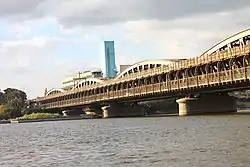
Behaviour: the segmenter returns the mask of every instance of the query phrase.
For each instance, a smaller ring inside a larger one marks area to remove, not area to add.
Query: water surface
[[[148,166],[159,167],[243,167],[250,166],[250,115],[222,115],[220,116],[203,116],[181,117],[126,118],[120,119],[79,120],[75,121],[47,122],[37,123],[0,125],[0,167],[6,167],[86,167],[115,167],[117,166],[140,167]]]

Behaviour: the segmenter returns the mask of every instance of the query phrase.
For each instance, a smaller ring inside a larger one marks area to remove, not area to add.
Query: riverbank
[[[23,119],[15,120],[11,120],[10,123],[28,123],[37,122],[41,122],[56,121],[60,121],[75,120],[89,119],[93,119],[95,118],[87,117],[61,117],[59,118],[51,118],[35,119]]]
[[[8,124],[23,123],[27,123],[42,122],[59,121],[77,120],[90,119],[102,119],[102,117],[92,116],[86,116],[87,115],[83,116],[67,117],[49,118],[42,118],[26,119],[22,119],[4,120],[0,120],[0,124]],[[221,113],[205,114],[189,115],[192,116],[202,116],[200,115],[206,116],[210,116],[215,115],[213,116],[226,115],[250,115],[250,109],[244,109],[246,110],[239,109],[238,112],[234,113]],[[178,117],[178,113],[173,113],[175,114],[156,114],[141,116],[144,117]]]
[[[7,124],[12,122],[9,120],[0,120],[0,124]]]
[[[20,123],[27,123],[42,122],[59,121],[77,120],[90,119],[100,119],[101,117],[85,116],[77,116],[75,117],[66,117],[50,118],[42,118],[26,119],[18,119],[4,120],[0,120],[0,124],[8,124],[13,123],[11,124]]]

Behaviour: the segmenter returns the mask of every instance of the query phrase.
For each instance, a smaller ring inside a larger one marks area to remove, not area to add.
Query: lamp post
[[[80,81],[80,77],[81,73],[82,72],[78,71],[78,78]]]

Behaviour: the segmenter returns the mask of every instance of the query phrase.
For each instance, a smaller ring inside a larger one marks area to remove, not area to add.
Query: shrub
[[[60,114],[56,114],[55,112],[55,114],[49,113],[34,113],[30,114],[25,114],[24,116],[17,118],[20,119],[39,119],[54,118],[59,118],[60,116]]]

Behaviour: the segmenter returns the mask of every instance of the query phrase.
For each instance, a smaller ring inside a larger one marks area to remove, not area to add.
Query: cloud
[[[5,79],[1,79],[1,88],[8,87],[14,87],[21,88],[26,91],[30,93],[30,96],[34,96],[34,94],[39,94],[36,92],[42,90],[35,90],[45,84],[52,86],[53,76],[58,74],[58,70],[53,74],[48,75],[54,68],[54,63],[56,59],[54,55],[58,48],[60,46],[70,41],[58,38],[48,37],[42,37],[35,37],[31,39],[27,40],[9,41],[0,41],[0,56],[1,60],[0,65],[0,76]]]
[[[150,43],[156,55],[160,55],[159,58],[180,58],[195,57],[200,55],[206,50],[225,38],[241,31],[250,27],[249,19],[248,17],[250,13],[250,7],[242,9],[225,12],[215,13],[209,13],[202,15],[198,15],[190,17],[186,17],[173,20],[168,20],[164,21],[160,20],[146,20],[127,22],[125,26],[127,30],[126,34],[124,35],[124,39],[137,45],[141,43]]]
[[[124,1],[114,0],[98,0],[94,1],[90,4],[85,1],[71,0],[73,1],[67,2],[65,1],[58,5],[56,9],[54,14],[58,17],[58,21],[62,24],[69,27],[80,25],[105,25],[114,23],[118,23],[130,21],[147,20],[171,20],[183,17],[187,17],[193,15],[208,13],[214,13],[231,10],[236,10],[240,8],[245,7],[250,5],[250,0],[219,0],[221,1],[213,0],[208,1],[206,0],[188,0],[184,1],[180,0],[128,0]]]
[[[61,38],[40,36],[25,40],[20,40],[0,41],[0,58],[1,60],[0,65],[1,89],[9,87],[14,87],[23,90],[28,93],[29,98],[33,98],[38,95],[42,95],[45,88],[54,88],[61,87],[61,81],[66,75],[71,74],[77,71],[87,70],[90,69],[94,69],[98,66],[97,62],[93,62],[90,64],[86,58],[79,56],[74,54],[82,54],[80,53],[75,53],[71,55],[63,56],[61,53],[64,48],[70,48],[80,42],[79,40]],[[80,60],[76,57],[82,57]]]
[[[219,12],[236,10],[240,8],[248,7],[250,4],[249,0],[209,0],[185,0],[187,1],[179,0],[125,0],[83,0],[70,0],[72,1],[64,0],[24,0],[20,1],[14,0],[0,1],[0,17],[7,17],[16,20],[23,18],[29,19],[41,17],[55,17],[63,26],[70,27],[82,25],[105,25],[113,23],[118,23],[130,21],[147,20],[171,20],[189,16],[207,13],[217,13]]]
[[[76,41],[69,39],[51,37],[39,36],[40,37],[35,37],[31,39],[25,40],[2,41],[0,41],[0,59],[1,57],[0,69],[4,69],[9,72],[17,72],[15,73],[23,72],[15,69],[23,68],[34,70],[38,68],[43,68],[46,70],[47,65],[53,65],[52,62],[58,62],[54,59],[56,59],[55,55],[59,48],[60,48],[67,45],[68,44],[74,44]]]
[[[9,25],[9,30],[16,35],[15,36],[15,37],[20,38],[26,34],[30,33],[31,30],[29,26],[28,25],[23,23],[24,24],[14,24],[10,26]]]
[[[39,5],[45,2],[47,0],[21,0],[23,1],[17,0],[9,0],[5,1],[0,1],[0,16],[3,17],[8,17],[24,15],[31,16],[35,14],[37,9],[38,9]]]
[[[35,60],[40,57],[44,58],[48,56],[48,51],[49,53],[54,50],[55,50],[60,43],[67,42],[67,40],[58,38],[48,37],[40,36],[42,37],[35,37],[31,39],[27,40],[22,40],[4,41],[0,41],[0,55],[1,59],[6,61],[1,61],[1,67],[8,68],[9,63],[12,64],[17,61],[17,66],[21,63],[23,67],[25,59],[27,61],[32,59]],[[28,63],[27,66],[29,65]]]

